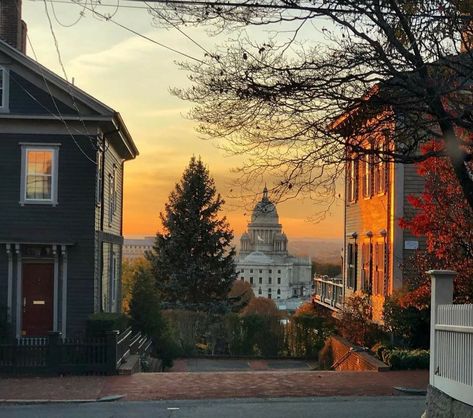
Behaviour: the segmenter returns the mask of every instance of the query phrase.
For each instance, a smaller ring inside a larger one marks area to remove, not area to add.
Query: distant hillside
[[[304,256],[308,256],[315,261],[323,263],[327,263],[340,264],[341,260],[341,251],[343,247],[343,241],[341,240],[308,239],[294,240],[289,240],[288,248],[290,252],[295,255]]]

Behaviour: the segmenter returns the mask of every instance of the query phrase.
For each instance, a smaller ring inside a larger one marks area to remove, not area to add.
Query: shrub
[[[305,313],[305,311],[298,311],[291,319],[286,328],[286,337],[288,354],[298,357],[312,358],[316,359],[326,340],[333,333],[333,320],[329,317],[318,316],[316,313]]]
[[[172,367],[173,360],[179,353],[178,347],[175,342],[174,337],[166,321],[161,314],[160,305],[160,301],[153,277],[148,269],[141,266],[136,271],[131,291],[131,296],[129,308],[132,326],[135,330],[143,332],[153,340],[156,355],[163,360],[163,367]]]
[[[89,316],[86,325],[86,331],[88,336],[98,336],[103,334],[108,331],[118,330],[120,332],[124,331],[128,327],[129,323],[129,317],[124,314],[120,313],[98,312],[100,313],[95,313]]]
[[[387,339],[385,334],[380,326],[372,322],[372,311],[369,294],[357,293],[348,298],[341,313],[340,320],[337,322],[336,327],[340,335],[352,343],[360,346],[369,347],[382,340]]]
[[[427,350],[415,349],[417,350],[393,349],[385,349],[382,353],[380,358],[384,363],[388,365],[394,370],[404,370],[425,369],[429,369],[429,351]]]
[[[391,297],[387,298],[384,304],[384,313],[383,315],[386,328],[392,333],[395,343],[407,348],[428,348],[430,336],[430,309],[420,309],[414,306],[403,306],[400,300],[400,294],[396,294]]]

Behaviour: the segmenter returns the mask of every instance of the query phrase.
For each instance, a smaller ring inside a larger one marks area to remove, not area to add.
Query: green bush
[[[98,336],[103,334],[108,331],[118,330],[120,332],[124,331],[128,327],[129,323],[129,317],[124,314],[120,313],[113,313],[101,312],[90,315],[87,321],[86,326],[86,331],[88,336]]]
[[[386,298],[383,310],[383,315],[386,329],[392,333],[396,345],[400,345],[407,348],[420,348],[427,349],[429,346],[430,332],[430,309],[419,309],[413,306],[403,307],[399,302],[398,295]]]
[[[415,349],[417,350],[393,349],[386,349],[382,351],[381,359],[384,363],[388,365],[394,370],[404,370],[425,369],[429,369],[429,351],[427,350]]]
[[[174,336],[165,318],[163,318],[160,307],[160,299],[156,288],[154,279],[149,270],[143,266],[139,266],[135,274],[131,291],[131,297],[129,305],[129,311],[131,319],[131,323],[134,330],[139,331],[151,338],[153,342],[155,353],[158,358],[162,359],[164,367],[172,367],[173,361],[179,354],[178,346],[175,341]]]

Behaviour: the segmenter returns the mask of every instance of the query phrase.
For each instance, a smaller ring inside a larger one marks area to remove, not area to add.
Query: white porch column
[[[57,246],[53,244],[52,249],[54,257],[54,283],[53,306],[53,331],[58,331],[58,290],[59,268],[59,264]]]
[[[17,258],[17,267],[16,290],[16,319],[15,317],[16,325],[16,338],[21,338],[21,331],[22,309],[23,305],[22,294],[22,261],[20,248],[20,244],[15,244],[15,251]]]
[[[62,321],[62,325],[61,329],[63,338],[67,337],[66,336],[67,314],[67,247],[64,245],[61,246],[62,264],[62,311],[61,315]]]
[[[430,351],[429,384],[434,385],[436,357],[437,353],[435,351],[436,343],[435,339],[436,335],[435,330],[435,326],[437,323],[437,311],[439,305],[452,304],[453,300],[453,280],[457,274],[456,272],[448,270],[430,270],[426,272],[431,276],[431,312],[430,335]]]
[[[11,322],[13,314],[12,310],[13,306],[13,255],[12,248],[11,244],[6,244],[6,249],[8,261],[7,292],[7,300],[8,318]]]

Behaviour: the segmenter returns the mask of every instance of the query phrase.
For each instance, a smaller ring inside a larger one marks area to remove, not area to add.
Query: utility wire
[[[125,30],[150,42],[175,53],[205,65],[205,62],[202,60],[183,52],[164,44],[157,41],[141,33],[118,22],[112,18],[97,11],[93,8],[84,4],[83,7],[106,21],[108,21]],[[71,4],[80,5],[72,0]]]
[[[13,81],[22,88],[28,96],[32,98],[36,102],[43,108],[51,115],[58,120],[62,122],[68,134],[72,139],[74,143],[79,150],[85,157],[88,160],[94,164],[96,164],[96,161],[91,159],[88,155],[82,148],[75,137],[72,133],[69,126],[62,115],[58,105],[49,87],[49,84],[44,75],[42,71],[39,71],[42,77],[49,95],[56,110],[57,114],[55,114],[49,109],[45,106],[33,95],[17,80],[13,76]],[[39,61],[30,38],[27,34],[27,39],[36,61]],[[90,137],[87,133],[87,131],[83,132],[76,130],[82,135],[86,135]]]

